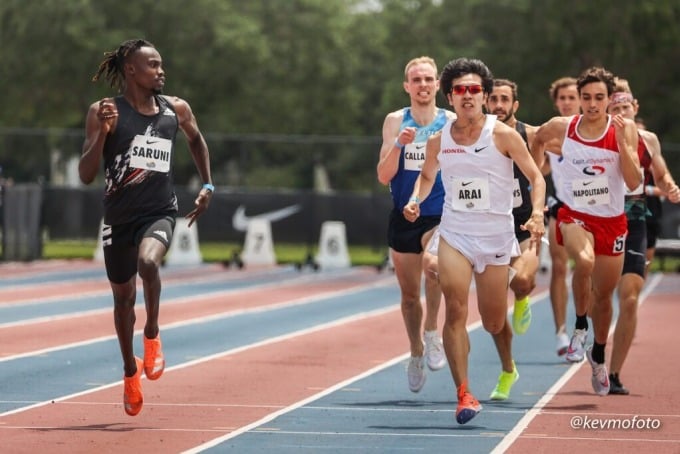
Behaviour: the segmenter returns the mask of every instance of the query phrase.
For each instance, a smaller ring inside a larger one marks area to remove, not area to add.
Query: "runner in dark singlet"
[[[190,226],[208,207],[214,189],[211,180],[208,149],[189,104],[180,98],[162,95],[165,77],[160,54],[150,42],[138,39],[123,42],[116,50],[107,53],[92,81],[103,77],[122,94],[114,98],[105,98],[92,104],[87,114],[85,140],[79,166],[80,179],[86,184],[92,183],[103,163],[105,170],[104,217],[102,236],[105,264],[114,299],[114,320],[124,366],[124,410],[131,416],[138,415],[143,405],[141,382],[142,369],[149,380],[159,379],[165,366],[159,331],[159,304],[161,288],[159,269],[170,244],[178,207],[171,176],[175,137],[179,128],[184,133],[199,174],[204,184],[195,201],[195,207],[186,215]],[[133,345],[137,273],[142,280],[147,319],[144,328],[144,360],[134,356]]]

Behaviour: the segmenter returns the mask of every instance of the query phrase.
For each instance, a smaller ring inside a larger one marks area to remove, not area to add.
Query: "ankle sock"
[[[594,342],[592,349],[591,356],[594,362],[598,364],[603,364],[605,361],[605,352],[604,354],[606,344],[600,344],[596,342]]]
[[[588,324],[587,315],[583,314],[585,315],[577,315],[576,318],[576,322],[575,327],[576,329],[587,330],[588,328]]]

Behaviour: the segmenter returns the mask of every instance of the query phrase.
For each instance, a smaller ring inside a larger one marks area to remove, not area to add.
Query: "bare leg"
[[[634,273],[626,273],[621,278],[619,285],[619,313],[613,338],[613,342],[610,366],[610,373],[620,373],[632,343],[635,333],[637,322],[637,314],[639,295],[644,283],[642,277]]]
[[[422,357],[424,352],[421,330],[423,314],[423,310],[420,297],[421,293],[422,254],[406,253],[400,253],[395,251],[391,251],[396,274],[401,292],[401,310],[410,346],[411,356],[416,357]]]
[[[425,280],[425,299],[426,305],[424,327],[424,331],[436,331],[438,327],[438,315],[442,297],[442,293],[439,282],[438,271],[438,263],[437,256],[427,251],[427,246],[433,235],[434,229],[423,235],[422,241],[424,250],[423,257],[423,265]]]
[[[114,301],[114,322],[124,366],[125,375],[130,377],[134,375],[137,369],[134,355],[133,344],[134,328],[136,317],[134,308],[136,297],[136,276],[133,275],[128,282],[122,284],[110,283],[112,289]]]
[[[578,316],[586,315],[588,311],[590,302],[590,296],[592,285],[592,276],[594,271],[595,257],[593,246],[594,240],[592,235],[576,224],[563,224],[562,229],[564,241],[564,245],[568,255],[574,262],[574,267],[572,279],[572,290],[576,312]]]
[[[446,305],[446,315],[443,330],[443,344],[456,390],[468,379],[468,356],[470,348],[469,339],[466,327],[468,312],[468,304],[469,288],[472,277],[472,267],[470,263],[465,257],[443,240],[440,240],[438,253],[440,282]]]
[[[507,319],[504,325],[500,332],[492,335],[501,362],[502,370],[509,373],[513,372],[512,342],[513,332]]]
[[[530,239],[526,239],[520,243],[521,255],[517,257],[511,262],[511,266],[516,270],[516,274],[510,283],[510,287],[515,295],[515,300],[520,300],[529,295],[536,286],[535,279],[539,266],[539,259],[536,243],[532,243]]]
[[[556,220],[551,218],[549,222],[549,249],[551,260],[550,296],[555,326],[555,332],[558,333],[563,329],[566,324],[566,318],[568,295],[568,290],[566,281],[568,269],[568,257],[565,248],[557,243],[556,232]]]
[[[157,337],[159,330],[159,306],[161,290],[161,283],[159,269],[167,249],[164,244],[155,238],[148,237],[143,239],[139,247],[138,262],[139,275],[142,280],[143,284],[146,311],[147,315],[144,333],[147,338],[152,339]]]
[[[609,334],[609,327],[611,323],[613,311],[612,304],[612,296],[621,275],[624,257],[623,254],[617,256],[611,256],[597,255],[592,278],[593,286],[592,317],[595,343],[606,344]]]

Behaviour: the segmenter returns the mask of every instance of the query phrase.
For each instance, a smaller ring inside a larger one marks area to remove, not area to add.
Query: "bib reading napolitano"
[[[580,179],[572,181],[572,189],[574,202],[577,207],[582,207],[598,205],[605,205],[610,203],[610,194],[609,192],[608,177],[603,177],[588,179]]]
[[[140,135],[136,135],[131,143],[130,152],[130,166],[135,168],[165,173],[169,172],[171,159],[172,145],[172,141],[164,138]]]
[[[452,178],[452,205],[454,210],[463,211],[481,211],[490,209],[490,195],[488,178]]]
[[[421,142],[422,143],[411,143],[406,145],[404,151],[404,169],[412,171],[420,171],[424,162],[425,158],[425,150],[426,144]]]

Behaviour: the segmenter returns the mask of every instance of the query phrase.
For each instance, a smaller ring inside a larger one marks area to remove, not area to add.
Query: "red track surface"
[[[677,341],[680,306],[680,287],[675,294],[655,295],[639,308],[639,317],[636,337],[624,367],[622,379],[626,387],[631,390],[631,395],[599,397],[593,394],[590,383],[591,368],[586,362],[577,372],[559,391],[528,426],[507,452],[514,453],[539,452],[559,453],[567,451],[571,452],[620,453],[680,453],[680,392]],[[609,424],[610,429],[593,429],[592,424]],[[579,428],[571,425],[583,425],[584,421],[588,424]],[[607,352],[612,350],[608,345]]]
[[[221,356],[183,368],[169,368],[158,382],[143,381],[146,401],[142,413],[134,419],[125,415],[122,408],[122,384],[0,417],[1,453],[126,452],[179,452],[229,433],[402,355],[408,350],[399,307],[396,302],[390,311]],[[584,364],[532,418],[509,447],[509,452],[577,452],[592,450],[598,453],[637,452],[680,452],[680,391],[675,344],[679,298],[677,292],[655,297],[641,307],[638,334],[626,365],[625,383],[633,391],[629,397],[611,396],[599,398],[590,389],[590,367]],[[161,315],[161,325],[213,314],[293,300],[311,295],[348,289],[377,279],[373,272],[355,275],[350,279],[331,283],[321,280],[299,285],[278,285],[272,288],[244,290],[234,293],[163,303]],[[79,317],[0,328],[0,357],[28,352],[114,334],[111,312],[97,312]],[[594,419],[629,419],[636,415],[641,419],[658,419],[663,426],[657,430],[574,430],[569,421],[578,416]],[[109,292],[106,282],[89,281],[83,284],[49,284],[34,290],[33,297],[58,294],[62,290],[72,292]],[[15,293],[0,291],[1,305],[31,297],[23,290]],[[12,276],[35,273],[41,266],[12,269]],[[470,305],[470,323],[478,320],[476,306]],[[143,311],[138,316],[138,328],[142,327]],[[4,266],[0,271],[4,278],[10,272]],[[35,336],[36,332],[49,332],[50,336]]]

